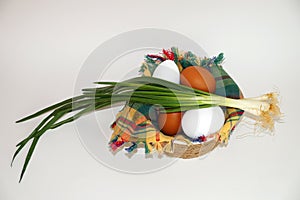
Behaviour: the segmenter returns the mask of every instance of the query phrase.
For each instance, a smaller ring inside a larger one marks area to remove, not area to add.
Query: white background
[[[299,103],[299,87],[297,81],[299,71],[300,19],[300,4],[299,0],[273,1],[263,0],[241,1],[236,0],[222,1],[120,1],[52,1],[48,0],[38,1],[30,0],[26,1],[0,0],[0,95],[0,200],[22,200],[56,199],[60,200],[93,199],[182,199],[186,198],[201,199],[252,199],[295,200],[300,199],[300,159],[298,107]],[[275,136],[238,138],[234,136],[244,133],[241,128],[236,130],[227,148],[218,148],[205,159],[182,160],[167,168],[155,173],[139,175],[133,175],[116,172],[98,163],[83,148],[72,124],[64,126],[57,130],[51,131],[41,139],[22,183],[17,183],[26,151],[22,152],[16,160],[14,167],[10,169],[10,161],[15,149],[15,145],[29,133],[38,123],[39,119],[22,124],[15,124],[14,121],[32,112],[72,95],[77,75],[83,62],[96,47],[106,40],[122,32],[145,27],[165,28],[184,34],[198,43],[212,56],[224,51],[226,59],[224,67],[238,82],[246,96],[256,96],[278,88],[282,97],[281,106],[285,116],[282,124],[277,124]]]

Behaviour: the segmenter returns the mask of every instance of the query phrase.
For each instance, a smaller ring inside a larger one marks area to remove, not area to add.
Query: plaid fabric
[[[205,65],[201,65],[203,66],[211,72],[215,78],[216,82],[216,89],[215,94],[222,96],[225,96],[231,98],[238,99],[243,98],[242,92],[241,92],[239,88],[235,82],[221,66],[214,63],[214,59],[216,59],[215,57],[209,60],[212,60]],[[219,140],[223,143],[228,143],[228,140],[231,134],[240,120],[244,112],[243,110],[232,108],[226,108],[225,111],[225,118],[226,118],[225,122],[223,126],[219,131]]]
[[[116,150],[125,144],[129,143],[131,145],[124,149],[130,152],[137,148],[140,143],[144,144],[145,149],[145,153],[150,153],[155,149],[160,152],[162,152],[163,148],[170,148],[173,141],[174,137],[164,135],[156,128],[157,126],[155,121],[149,121],[149,114],[151,105],[147,105],[135,103],[126,105],[116,116],[116,120],[112,125],[113,133],[109,143],[112,150]],[[216,61],[220,57],[209,58],[205,58],[201,60],[196,56],[190,52],[179,53],[178,49],[173,47],[171,50],[174,54],[174,60],[177,64],[180,71],[185,68],[192,65],[205,67],[207,69],[212,73],[216,81],[216,94],[232,98],[242,98],[242,94],[238,86],[234,81],[225,71]],[[217,139],[224,143],[227,143],[230,135],[239,121],[244,111],[233,108],[225,108],[225,117],[226,119],[223,127],[219,131]],[[145,61],[142,65],[141,70],[144,76],[151,76],[156,67],[165,59],[168,59],[168,55],[163,57],[159,56],[147,55]]]
[[[112,124],[113,133],[109,144],[111,148],[114,152],[116,150],[124,144],[131,141],[131,146],[125,149],[129,152],[133,152],[132,151],[137,148],[139,143],[143,143],[145,148],[145,153],[150,153],[154,148],[160,152],[162,152],[163,147],[166,144],[170,144],[174,137],[167,136],[160,132],[145,115],[138,111],[137,107],[140,107],[143,111],[144,107],[142,104],[136,104],[131,106],[127,105],[120,111],[116,117],[117,120]],[[130,106],[136,107],[134,108]]]

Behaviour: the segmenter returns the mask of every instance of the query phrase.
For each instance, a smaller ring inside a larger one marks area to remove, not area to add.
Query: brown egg
[[[170,136],[174,136],[175,135],[181,131],[181,126],[182,112],[176,112],[172,113],[160,113],[158,118],[158,122],[159,128],[163,133]]]
[[[207,92],[213,93],[215,91],[216,87],[216,82],[214,77],[208,70],[203,67],[195,66],[189,66],[181,72],[180,77],[180,83],[187,86],[200,90]]]

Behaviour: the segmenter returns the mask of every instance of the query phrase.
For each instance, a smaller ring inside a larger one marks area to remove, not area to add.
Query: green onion
[[[160,79],[152,77],[139,77],[120,82],[95,82],[103,87],[83,89],[83,94],[79,96],[74,97],[53,105],[17,121],[17,123],[25,121],[39,116],[46,113],[51,112],[32,132],[29,136],[17,144],[17,150],[13,156],[12,163],[21,150],[31,141],[32,142],[27,154],[20,177],[21,181],[40,137],[49,130],[71,122],[86,114],[90,113],[96,110],[105,109],[113,105],[121,102],[134,103],[139,103],[155,105],[159,105],[163,107],[165,112],[175,112],[214,106],[223,106],[237,108],[249,113],[257,122],[263,128],[273,131],[274,127],[274,122],[280,118],[281,114],[278,106],[277,93],[269,93],[257,98],[239,99],[233,99],[220,96],[191,88],[186,86],[173,83]],[[65,119],[61,119],[68,113],[74,113],[72,116]]]

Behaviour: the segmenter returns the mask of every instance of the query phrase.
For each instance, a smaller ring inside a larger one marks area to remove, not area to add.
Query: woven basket
[[[169,156],[174,157],[182,158],[184,159],[188,159],[202,156],[210,152],[222,143],[216,137],[204,142],[198,143],[194,143],[190,142],[185,144],[181,144],[174,142],[172,145],[172,151],[165,149],[164,153]],[[194,66],[203,66],[201,62],[201,58],[195,55],[190,52],[181,52],[176,48],[172,47],[171,50],[179,60],[177,62],[178,67],[182,69],[182,64],[187,63],[182,61],[187,61]],[[226,77],[224,78],[228,80],[229,77],[232,80],[239,91],[237,92],[240,94],[234,94],[232,98],[243,98],[242,91],[241,93],[240,89],[227,73],[222,69],[225,74],[221,74],[221,77],[217,77],[213,74],[214,77],[220,81],[220,78]],[[149,70],[150,67],[154,65],[157,66],[159,62],[155,64],[146,60],[143,65],[144,69],[142,70],[144,76],[152,76],[152,74]],[[233,122],[231,122],[231,116],[228,108],[225,108],[224,113],[225,111],[225,116],[226,120],[223,127],[223,129],[229,119],[231,125],[233,123],[235,124],[231,126],[234,126],[238,124],[241,118],[239,118]],[[231,129],[227,131],[228,136],[235,127],[231,127]],[[211,66],[206,66],[207,70]],[[213,135],[216,136],[217,132]]]
[[[174,143],[173,146],[173,152],[165,152],[165,154],[171,157],[176,157],[185,159],[189,159],[202,156],[210,152],[216,148],[220,143],[216,140],[212,139],[214,140],[210,140],[210,141],[197,144],[180,144]]]

